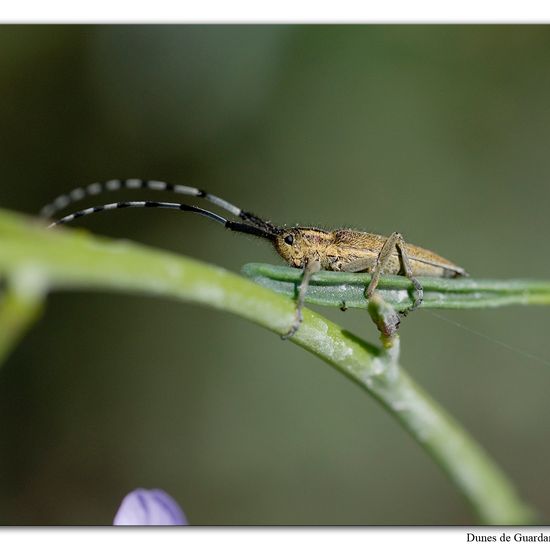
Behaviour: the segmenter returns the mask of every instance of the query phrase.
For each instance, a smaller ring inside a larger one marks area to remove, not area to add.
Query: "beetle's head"
[[[279,254],[290,266],[298,268],[305,268],[306,260],[321,259],[324,255],[324,250],[332,239],[331,234],[322,230],[311,228],[304,228],[296,227],[294,228],[285,228],[274,238],[274,246]]]

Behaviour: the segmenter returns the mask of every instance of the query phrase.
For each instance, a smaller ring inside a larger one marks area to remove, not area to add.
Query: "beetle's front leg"
[[[306,264],[304,270],[302,278],[298,291],[297,303],[294,322],[288,332],[282,336],[283,339],[287,339],[293,336],[298,329],[302,321],[302,311],[309,282],[313,274],[320,271],[321,267],[320,259],[315,259],[313,260],[306,260]]]
[[[400,257],[405,276],[410,279],[415,289],[415,298],[412,306],[403,313],[407,313],[419,307],[423,300],[423,289],[418,280],[414,277],[409,259],[405,247],[404,239],[400,233],[394,232],[388,237],[379,253],[372,271],[372,277],[366,291],[367,298],[371,298],[378,284],[381,275],[395,249]]]

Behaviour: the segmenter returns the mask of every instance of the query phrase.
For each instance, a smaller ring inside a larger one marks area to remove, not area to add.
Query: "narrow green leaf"
[[[417,277],[424,290],[424,298],[421,308],[443,309],[465,309],[495,307],[519,304],[524,305],[533,304],[550,305],[550,281],[522,280],[500,280],[467,278],[448,279],[428,277]],[[368,302],[365,296],[365,291],[370,281],[370,275],[365,273],[350,273],[322,271],[312,277],[306,297],[306,303],[333,307],[368,308]],[[242,273],[252,280],[283,295],[294,296],[301,276],[301,270],[288,267],[257,263],[243,265]],[[408,278],[399,276],[384,276],[380,280],[377,290],[384,301],[399,310],[404,310],[412,304],[411,299],[413,288]]]

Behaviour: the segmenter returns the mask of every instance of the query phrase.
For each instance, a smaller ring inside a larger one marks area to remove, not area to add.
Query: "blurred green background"
[[[445,255],[477,277],[550,277],[549,245],[550,223],[550,28],[542,26],[0,26],[0,206],[33,215],[56,195],[77,186],[113,178],[152,178],[202,187],[277,223],[357,228],[385,234],[399,230],[407,240]],[[124,493],[138,486],[164,488],[180,502],[193,524],[468,524],[475,518],[435,464],[378,404],[348,380],[301,349],[245,321],[214,311],[160,299],[68,291],[50,296],[44,314],[0,371],[0,524],[109,524]],[[550,361],[549,308],[518,308],[442,313],[447,317],[489,337],[480,337],[420,310],[402,323],[402,365],[472,432],[546,518],[550,515],[549,466],[550,365],[498,344],[495,339]],[[211,262],[235,271],[248,261],[280,262],[265,242],[229,233],[201,218],[172,212],[135,210],[98,215],[73,224],[99,234],[137,241]],[[319,310],[369,341],[377,341],[376,331],[364,311]],[[106,200],[152,196],[141,192],[111,194]]]

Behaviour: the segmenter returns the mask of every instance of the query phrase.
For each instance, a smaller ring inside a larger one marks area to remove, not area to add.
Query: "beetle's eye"
[[[294,235],[290,234],[284,237],[285,244],[286,242],[288,245],[292,245],[294,241],[293,236]]]

